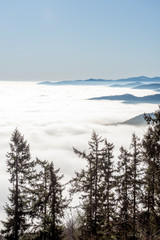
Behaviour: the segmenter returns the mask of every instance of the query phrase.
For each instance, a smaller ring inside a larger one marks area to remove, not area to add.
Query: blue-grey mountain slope
[[[111,85],[111,87],[115,87],[124,88],[132,88],[142,85],[142,83],[140,82],[132,82],[130,83],[129,83],[125,84],[127,83],[123,84],[125,83],[121,84],[115,84]]]
[[[139,97],[129,94],[124,94],[122,95],[106,96],[91,98],[88,100],[106,100],[119,101],[123,101],[123,103],[130,103],[134,104],[141,103],[149,103],[160,104],[160,94],[151,95],[143,96],[144,97]]]
[[[131,125],[139,127],[140,126],[146,126],[147,124],[147,123],[144,118],[144,114],[139,114],[141,115],[138,115],[123,122],[110,124],[105,124],[108,126],[127,125]],[[156,118],[155,117],[153,113],[149,113],[146,115],[150,115],[152,118]]]
[[[156,90],[160,89],[160,84],[141,84],[143,85],[135,86],[134,89],[147,89]]]
[[[139,86],[140,85],[150,83],[160,83],[160,77],[149,78],[149,77],[144,76],[140,76],[138,77],[134,77],[123,79],[112,80],[100,79],[93,79],[93,78],[85,80],[80,80],[66,81],[48,82],[41,82],[38,84],[51,85],[104,85],[109,86],[117,84],[123,85],[122,87],[126,84],[128,85],[128,87],[133,87],[137,86],[137,81]],[[132,85],[129,85],[127,84],[131,84]]]
[[[49,81],[44,81],[46,82],[40,82],[37,84],[42,85],[53,85],[53,83]]]
[[[147,125],[147,124],[144,118],[144,114],[140,114],[140,115],[134,117],[121,123],[121,124],[125,125],[129,125],[140,126]],[[153,118],[154,118],[154,114],[152,113],[148,114]]]
[[[51,82],[41,82],[38,84],[49,85],[55,85],[59,86],[64,85],[109,85],[112,80],[96,79],[88,79],[86,80],[81,80],[67,81]]]

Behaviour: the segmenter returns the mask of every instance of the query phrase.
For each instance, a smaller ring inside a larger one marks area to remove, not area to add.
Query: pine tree
[[[113,228],[113,224],[115,216],[114,217],[115,209],[115,198],[113,189],[115,185],[115,177],[114,175],[115,171],[113,167],[114,162],[113,161],[113,150],[114,146],[113,144],[108,142],[106,138],[104,141],[104,147],[102,150],[101,171],[102,169],[101,175],[102,173],[102,180],[100,193],[101,195],[102,208],[101,210],[103,214],[102,215],[102,227],[103,235],[108,239],[112,239],[113,235],[114,235]]]
[[[160,212],[159,214],[160,198],[160,107],[154,114],[154,115],[153,119],[150,115],[145,115],[145,118],[149,126],[147,131],[143,138],[142,144],[143,146],[143,159],[145,166],[144,184],[143,209],[142,217],[143,229],[145,232],[146,238],[154,239],[160,232],[159,228],[160,222]]]
[[[47,231],[48,233],[47,227],[49,223],[48,206],[49,191],[50,181],[49,164],[46,160],[42,161],[41,160],[37,158],[36,161],[36,165],[37,171],[36,171],[34,187],[34,192],[32,202],[33,207],[32,212],[32,223],[33,221],[32,228],[32,233],[35,233],[35,239],[47,239]]]
[[[2,232],[6,239],[19,240],[20,238],[25,232],[29,226],[29,224],[27,221],[27,216],[29,216],[31,212],[31,207],[30,203],[31,195],[31,187],[33,179],[34,169],[34,163],[32,160],[31,162],[29,145],[27,143],[24,138],[17,129],[13,133],[11,137],[10,147],[11,151],[6,154],[8,171],[10,175],[11,188],[9,189],[10,193],[9,199],[9,203],[6,204],[4,208],[6,212],[7,216],[7,220],[3,222],[4,228]]]
[[[60,181],[61,180],[63,176],[58,176],[59,168],[58,170],[54,170],[54,166],[52,162],[50,165],[50,188],[49,197],[50,203],[49,201],[50,213],[50,239],[55,240],[61,240],[62,238],[62,232],[63,230],[61,224],[61,219],[64,215],[64,209],[66,208],[67,204],[66,200],[62,197],[62,193],[63,189],[61,184]]]
[[[80,192],[82,193],[81,197],[83,202],[84,218],[84,223],[85,227],[83,229],[83,238],[86,239],[93,239],[93,236],[96,240],[98,236],[98,215],[97,217],[98,211],[97,207],[98,199],[98,190],[99,176],[98,171],[101,154],[101,149],[100,151],[99,146],[102,141],[101,137],[100,137],[94,132],[93,132],[91,141],[89,143],[89,147],[90,151],[87,155],[85,152],[81,152],[74,148],[74,151],[78,156],[87,160],[87,168],[86,170],[82,169],[81,173],[76,173],[76,176],[74,180],[74,184],[73,191],[76,192]]]
[[[89,153],[81,152],[76,149],[73,150],[78,156],[87,160],[87,164],[86,169],[83,169],[80,173],[76,173],[76,177],[74,178],[73,183],[72,192],[81,192],[82,206],[84,212],[83,225],[81,229],[83,230],[82,235],[82,239],[100,239],[107,234],[111,234],[110,229],[111,225],[112,213],[112,207],[111,200],[113,196],[111,192],[112,188],[112,163],[111,159],[114,157],[112,155],[113,145],[109,143],[105,139],[105,144],[103,139],[93,132],[91,140],[89,143]],[[103,147],[102,144],[106,146]]]
[[[118,215],[116,231],[118,235],[117,234],[117,239],[126,240],[128,240],[130,236],[130,210],[131,205],[130,200],[131,180],[131,174],[130,161],[131,156],[129,152],[123,147],[121,147],[120,150],[119,160],[117,169],[117,173],[116,180],[117,180],[116,184],[117,198],[117,202],[119,210],[117,213]]]
[[[35,191],[35,197],[36,201],[34,203],[34,207],[35,219],[34,224],[35,224],[34,228],[36,229],[35,234],[35,239],[49,240],[54,239],[54,240],[58,240],[62,239],[62,230],[61,220],[64,214],[64,211],[67,205],[67,201],[63,198],[62,194],[63,190],[62,184],[60,182],[63,176],[58,176],[59,168],[58,170],[54,170],[54,166],[52,162],[50,163],[38,159],[36,160],[37,166],[41,170],[37,174],[36,182],[37,180]]]
[[[131,189],[130,193],[131,211],[132,221],[131,219],[132,238],[134,239],[138,239],[139,233],[138,217],[140,212],[140,209],[139,204],[141,203],[141,199],[140,198],[142,195],[142,181],[143,175],[142,166],[142,162],[141,145],[140,140],[134,133],[132,136],[132,141],[130,146],[131,152],[131,160],[130,164],[131,174]]]

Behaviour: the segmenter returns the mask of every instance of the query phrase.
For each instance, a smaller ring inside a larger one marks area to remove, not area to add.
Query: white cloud
[[[0,185],[0,215],[4,218],[4,213],[2,205],[4,205],[8,194],[8,177],[5,173],[6,167],[5,156],[9,148],[9,142],[12,133],[17,126],[30,145],[33,158],[37,157],[54,162],[56,168],[60,168],[60,172],[65,176],[63,181],[68,181],[74,176],[74,172],[79,170],[85,166],[85,161],[78,158],[73,152],[72,148],[73,146],[81,150],[87,150],[92,131],[92,129],[115,144],[115,155],[118,155],[118,150],[121,145],[129,146],[131,135],[134,131],[141,137],[146,129],[130,126],[119,126],[121,125],[106,126],[106,124],[120,122],[145,112],[152,112],[157,109],[157,105],[147,104],[129,105],[118,102],[104,101],[89,101],[88,98],[101,96],[127,93],[129,91],[137,96],[141,96],[153,93],[151,90],[144,91],[112,88],[101,86],[44,86],[29,82],[1,82],[0,95],[0,109],[1,113],[0,126],[0,134],[1,138],[0,145],[0,156],[1,162],[0,181],[4,183]]]

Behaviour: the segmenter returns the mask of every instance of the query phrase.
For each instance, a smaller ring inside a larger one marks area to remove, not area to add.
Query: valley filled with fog
[[[157,104],[142,103],[140,104],[126,104],[121,101],[101,100],[90,100],[88,99],[104,96],[128,94],[132,94],[138,97],[155,94],[153,90],[134,89],[124,88],[115,88],[107,86],[58,86],[40,85],[35,82],[0,82],[0,110],[1,114],[0,123],[0,134],[1,138],[0,145],[0,159],[1,163],[0,172],[0,220],[4,219],[4,215],[3,206],[7,200],[9,183],[8,182],[8,175],[6,172],[6,153],[10,150],[9,143],[12,132],[17,128],[24,135],[24,139],[30,144],[31,155],[32,159],[37,157],[43,160],[53,161],[56,169],[60,167],[60,173],[64,175],[63,183],[67,182],[74,176],[74,172],[79,170],[85,166],[85,161],[78,158],[73,152],[73,147],[78,149],[87,151],[90,138],[93,130],[97,132],[102,137],[107,139],[115,145],[115,163],[117,158],[119,147],[123,145],[128,148],[130,143],[132,133],[136,133],[141,138],[146,130],[146,126],[139,126],[119,124],[140,114],[153,112],[158,108]]]

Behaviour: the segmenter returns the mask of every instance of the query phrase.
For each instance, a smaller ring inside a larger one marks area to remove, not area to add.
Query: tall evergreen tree
[[[116,184],[117,198],[117,205],[119,209],[117,213],[118,215],[116,233],[117,231],[117,239],[126,240],[128,240],[130,236],[130,229],[131,231],[130,225],[131,205],[130,200],[131,180],[131,170],[130,166],[131,156],[129,152],[123,147],[121,147],[120,150],[119,160],[117,170],[117,174],[116,178],[117,180]]]
[[[35,231],[35,239],[41,239],[45,240],[47,239],[47,235],[48,229],[47,227],[49,223],[48,206],[49,193],[50,183],[50,179],[49,164],[46,160],[42,161],[37,158],[36,161],[36,165],[37,171],[35,177],[35,181],[33,199],[32,198],[33,204],[32,202],[33,207],[32,212],[32,220],[33,224],[32,226],[32,230],[33,234]]]
[[[101,210],[103,214],[102,215],[102,222],[101,226],[103,234],[103,237],[104,235],[106,239],[110,239],[114,236],[113,227],[114,229],[113,224],[115,216],[115,197],[113,189],[115,185],[115,177],[114,175],[115,171],[113,167],[114,162],[113,161],[113,150],[114,146],[113,144],[108,142],[106,138],[104,141],[104,147],[102,150],[101,169],[101,175],[102,179],[101,188],[100,190],[102,207]]]
[[[39,173],[37,173],[37,180],[35,191],[35,197],[36,201],[34,202],[34,206],[35,220],[38,220],[35,224],[36,229],[35,234],[36,235],[35,239],[44,240],[58,240],[62,239],[62,230],[61,220],[64,214],[64,211],[67,205],[67,203],[66,199],[62,196],[63,188],[62,184],[60,182],[63,176],[58,176],[59,168],[58,170],[54,170],[54,166],[52,162],[50,164],[46,161],[40,161],[38,158],[36,162],[40,169]]]
[[[10,147],[11,151],[6,154],[8,171],[10,175],[10,180],[11,186],[9,190],[10,191],[9,202],[5,205],[5,209],[7,216],[7,220],[3,222],[4,228],[2,232],[6,239],[19,240],[20,238],[25,232],[29,226],[27,220],[27,216],[29,216],[31,211],[30,198],[31,200],[31,187],[33,179],[34,171],[34,163],[30,157],[30,151],[29,146],[20,132],[16,129],[13,133],[11,137]]]
[[[145,118],[149,126],[147,131],[143,138],[142,144],[143,146],[143,160],[145,164],[144,186],[144,190],[143,205],[144,206],[143,211],[142,220],[146,237],[152,239],[156,239],[157,235],[160,236],[159,234],[160,216],[159,209],[160,211],[159,205],[160,207],[160,173],[160,107],[154,114],[154,118],[149,115],[145,115]]]
[[[78,150],[74,148],[74,151],[78,156],[87,160],[87,165],[86,170],[82,169],[81,173],[76,173],[76,176],[74,180],[74,187],[71,189],[75,192],[82,192],[81,197],[83,202],[84,218],[84,222],[83,235],[83,239],[93,239],[93,238],[97,239],[98,237],[98,227],[99,229],[98,222],[98,199],[100,195],[99,193],[98,195],[98,186],[100,186],[99,181],[99,170],[98,172],[100,161],[102,151],[99,148],[100,142],[101,144],[103,140],[94,132],[93,132],[91,140],[89,143],[89,147],[90,151],[87,155],[85,152],[81,152]]]
[[[131,160],[130,164],[131,174],[131,189],[130,193],[131,209],[131,217],[132,215],[131,226],[132,234],[131,234],[133,239],[138,239],[139,233],[138,217],[140,212],[140,208],[139,205],[141,202],[142,191],[143,191],[142,187],[143,187],[142,183],[143,173],[142,166],[142,162],[141,145],[140,140],[134,133],[132,136],[132,141],[130,146],[131,152]]]
[[[78,156],[87,160],[87,164],[86,169],[83,169],[80,173],[76,173],[76,176],[74,180],[74,184],[72,190],[74,192],[81,192],[82,206],[84,211],[83,228],[82,239],[99,239],[110,232],[110,223],[112,214],[111,212],[112,206],[111,202],[112,194],[111,196],[112,182],[112,160],[113,156],[112,155],[113,145],[109,143],[105,139],[105,145],[103,148],[104,140],[100,137],[94,132],[93,132],[91,140],[89,143],[89,153],[83,152],[78,151],[80,150],[74,149],[74,151]],[[109,229],[105,229],[106,226]]]
[[[61,220],[64,215],[64,209],[66,208],[67,204],[66,200],[63,198],[62,193],[63,189],[61,184],[60,181],[61,180],[63,176],[58,176],[59,168],[58,170],[54,170],[54,168],[53,161],[50,165],[49,169],[50,171],[50,185],[49,198],[50,216],[50,239],[53,240],[61,240],[62,238],[62,232],[63,230],[61,224]]]

